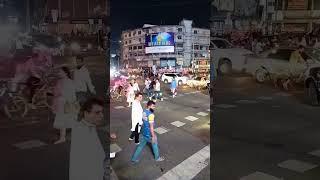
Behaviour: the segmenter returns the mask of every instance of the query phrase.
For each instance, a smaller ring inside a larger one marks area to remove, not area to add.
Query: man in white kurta
[[[83,108],[83,117],[81,121],[72,129],[71,142],[70,157],[69,176],[69,180],[102,180],[105,172],[104,165],[105,156],[106,157],[104,149],[98,135],[96,126],[102,123],[103,115],[103,101],[96,99],[90,99],[84,103]]]
[[[135,99],[133,103],[132,104],[132,110],[131,117],[132,121],[131,134],[129,138],[130,141],[135,140],[135,143],[138,144],[139,144],[139,134],[142,123],[143,111],[143,109],[141,105],[141,102],[143,98],[142,92],[141,94],[140,92],[135,95]]]
[[[82,104],[86,101],[89,93],[94,94],[96,94],[95,88],[92,82],[89,71],[84,62],[84,59],[81,57],[77,57],[76,62],[77,63],[77,67],[74,72],[74,81],[76,86],[77,94],[77,98],[81,105]]]

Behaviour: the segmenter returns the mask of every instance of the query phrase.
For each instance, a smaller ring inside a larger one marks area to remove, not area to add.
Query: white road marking
[[[240,100],[236,101],[236,103],[243,104],[254,104],[259,103],[257,101],[253,100]]]
[[[209,114],[204,112],[200,112],[198,113],[197,114],[197,115],[202,116],[207,116]]]
[[[47,145],[47,144],[39,140],[28,140],[30,141],[20,142],[22,143],[17,143],[12,146],[14,146],[20,149],[31,149],[37,147],[39,147]]]
[[[163,99],[167,100],[168,98],[167,97],[163,97]]]
[[[272,100],[274,98],[270,97],[262,96],[263,97],[258,97],[259,100]]]
[[[171,124],[177,127],[180,127],[185,125],[186,124],[180,121],[174,121],[176,122],[172,122]]]
[[[208,109],[206,110],[209,112],[212,110]]]
[[[163,134],[168,132],[170,130],[168,129],[163,127],[159,127],[153,130],[159,134]]]
[[[192,116],[188,116],[184,118],[190,121],[195,121],[199,119],[199,118]]]
[[[183,94],[178,94],[177,96],[179,97],[183,97],[185,95]]]
[[[183,94],[187,95],[190,95],[192,93],[188,92]]]
[[[226,104],[217,104],[219,105],[215,105],[215,107],[227,109],[229,108],[233,108],[238,107],[236,105]]]
[[[241,179],[239,180],[281,180],[281,179],[271,175],[264,173],[260,172],[256,172],[254,173],[253,173],[247,176],[239,178]]]
[[[316,167],[317,167],[317,165],[301,161],[297,160],[289,160],[282,162],[277,165],[280,167],[285,168],[293,171],[302,173],[306,171],[310,170]]]
[[[191,180],[198,174],[206,167],[209,165],[210,155],[210,145],[208,145],[182,162],[172,169],[167,172],[163,175],[160,177],[156,179],[158,180]]]
[[[275,93],[276,96],[279,96],[288,97],[293,95],[287,93],[281,92]]]
[[[126,107],[122,106],[117,106],[113,108],[117,109],[124,109]]]
[[[123,150],[116,144],[110,144],[110,153],[117,153]]]
[[[318,150],[317,150],[307,153],[314,156],[320,157],[320,149]]]

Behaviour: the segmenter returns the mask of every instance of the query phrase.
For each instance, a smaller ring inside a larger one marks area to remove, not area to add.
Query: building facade
[[[123,31],[121,39],[121,64],[125,66],[134,67],[142,67],[144,66],[151,67],[155,65],[159,67],[165,67],[166,65],[176,67],[190,67],[198,60],[204,60],[209,61],[210,30],[206,29],[193,27],[191,20],[182,20],[179,25],[163,25],[159,26],[151,25],[145,25],[141,28]],[[159,39],[155,41],[157,43],[151,43],[152,48],[148,47],[148,39],[152,38],[154,34],[158,39],[161,33],[173,36],[170,41],[162,43]]]
[[[211,9],[210,28],[213,36],[220,36],[228,33],[231,31],[249,31],[258,27],[258,22],[259,18],[258,13],[258,3],[254,0],[212,0]]]
[[[79,31],[90,33],[94,33],[103,28],[103,24],[106,24],[106,18],[108,13],[107,0],[72,0],[68,1],[56,0],[48,0],[46,4],[45,17],[43,25],[44,31],[61,34],[66,33],[71,33],[72,29],[74,31],[80,30]]]
[[[263,19],[269,27],[269,33],[292,32],[310,32],[315,30],[319,30],[320,26],[320,0],[268,0],[264,5],[264,10],[265,18]]]

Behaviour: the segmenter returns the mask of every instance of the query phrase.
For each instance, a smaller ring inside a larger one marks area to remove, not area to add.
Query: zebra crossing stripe
[[[176,122],[172,122],[171,124],[177,127],[180,127],[185,125],[186,124],[180,121],[174,121]]]
[[[160,177],[156,179],[158,180],[191,180],[198,174],[206,167],[209,165],[210,157],[210,145],[208,145],[182,162],[172,169],[167,172],[163,175]]]
[[[198,113],[197,114],[197,115],[202,116],[207,116],[209,114],[204,112],[200,112]]]
[[[28,140],[30,141],[20,142],[22,143],[17,143],[12,146],[14,146],[20,149],[30,149],[43,146],[47,145],[47,144],[39,140]]]
[[[306,171],[310,170],[317,167],[317,165],[301,161],[297,160],[289,160],[282,162],[278,164],[278,166],[283,168],[291,170],[296,172],[303,173]]]
[[[154,130],[154,131],[161,135],[162,134],[169,132],[169,129],[163,127],[159,127],[155,129]]]
[[[320,157],[320,149],[318,150],[317,150],[307,153],[314,156]]]
[[[239,180],[281,180],[282,178],[281,179],[271,175],[265,173],[259,172],[255,172],[247,176],[239,178],[241,179]]]
[[[124,109],[124,106],[115,106],[117,107],[113,107],[116,109]]]

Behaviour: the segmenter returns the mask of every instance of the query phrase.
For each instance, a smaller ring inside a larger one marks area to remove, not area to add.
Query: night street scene
[[[116,152],[111,160],[111,166],[118,179],[143,180],[150,179],[169,180],[189,180],[193,179],[210,180],[210,97],[209,93],[210,81],[210,31],[208,22],[210,15],[210,2],[201,0],[196,1],[170,0],[155,1],[145,0],[136,1],[128,0],[116,0],[111,2],[111,40],[110,83],[110,131],[117,136],[112,142],[109,152]]]
[[[115,135],[110,136],[104,116],[107,75],[107,57],[110,28],[106,20],[109,18],[109,5],[106,0],[72,0],[68,1],[54,0],[0,0],[0,64],[1,72],[0,95],[1,119],[0,124],[2,145],[1,150],[1,171],[0,180],[18,180],[22,179],[43,180],[87,180],[110,179],[109,152],[109,142]]]
[[[284,179],[293,180],[313,180],[320,179],[320,145],[318,141],[320,124],[318,120],[319,102],[320,55],[319,50],[320,0],[264,0],[260,1],[250,0],[243,1],[237,0],[214,0],[211,4],[211,15],[210,19],[211,39],[210,49],[211,59],[211,69],[216,69],[217,74],[213,88],[214,107],[213,124],[211,128],[213,132],[213,153],[212,158],[214,162],[211,175],[214,179],[233,180],[237,179],[244,180],[280,180]]]

